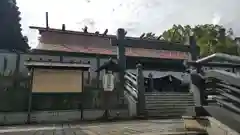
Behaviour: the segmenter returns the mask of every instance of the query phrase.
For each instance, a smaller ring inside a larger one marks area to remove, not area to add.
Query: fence
[[[240,76],[236,73],[236,69],[240,67],[240,57],[223,54],[215,54],[199,60],[195,62],[189,62],[188,64],[196,68],[191,71],[191,81],[192,79],[191,89],[193,92],[196,104],[194,116],[211,116],[218,120],[232,129],[240,133],[239,127],[240,121],[240,83],[239,85],[240,80]],[[213,60],[213,58],[218,59],[223,59],[228,62],[208,62]],[[227,70],[219,70],[218,67],[224,68],[228,68],[232,69],[232,72]],[[205,69],[204,67],[210,67],[209,69]]]
[[[0,112],[26,112],[28,107],[28,101],[30,89],[29,88],[29,81],[30,79],[28,75],[28,71],[23,64],[25,60],[30,58],[34,60],[41,60],[39,59],[46,60],[50,59],[53,61],[60,61],[60,56],[39,55],[33,54],[19,54],[11,52],[1,51],[0,49],[0,108]],[[102,98],[101,89],[101,85],[98,85],[101,77],[96,75],[94,71],[97,67],[95,67],[97,62],[96,57],[95,59],[91,58],[85,58],[79,57],[78,61],[79,60],[85,61],[92,60],[91,67],[90,71],[86,72],[84,76],[85,76],[84,81],[85,86],[84,88],[84,92],[80,94],[73,94],[69,93],[61,94],[33,94],[32,107],[33,111],[58,110],[73,110],[78,109],[82,107],[86,109],[102,109],[101,96]],[[113,98],[114,105],[112,105],[112,108],[124,108],[127,106],[114,99],[118,99],[116,96],[118,95],[118,91],[114,91]],[[66,56],[63,60],[67,61],[71,61],[71,57]],[[83,100],[82,101],[82,106],[79,105],[79,99]],[[77,57],[72,58],[76,61]]]

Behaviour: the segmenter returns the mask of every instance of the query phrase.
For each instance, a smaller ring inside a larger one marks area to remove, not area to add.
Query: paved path
[[[0,135],[158,135],[162,132],[172,132],[176,131],[183,130],[183,124],[181,120],[177,120],[176,119],[172,120],[145,120],[137,121],[119,122],[105,123],[83,124],[71,125],[67,124],[57,125],[48,125],[26,126],[4,127],[0,127]]]

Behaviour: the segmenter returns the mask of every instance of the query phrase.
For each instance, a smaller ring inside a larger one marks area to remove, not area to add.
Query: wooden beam
[[[207,62],[211,61],[215,59],[219,59],[223,61],[225,60],[226,61],[236,63],[240,63],[240,57],[238,56],[232,55],[221,53],[216,53],[211,55],[210,55],[206,57],[204,57],[200,59],[199,58],[196,62],[198,63]]]
[[[30,69],[29,71],[31,79],[30,80],[28,86],[29,84],[29,89],[28,93],[29,91],[28,96],[28,108],[27,119],[27,123],[30,124],[31,123],[31,119],[32,105],[32,94],[33,80],[34,69]]]
[[[186,52],[190,52],[190,47],[189,45],[185,45],[177,43],[173,43],[160,40],[151,40],[135,38],[125,38],[124,43],[125,47],[138,48],[150,49],[163,50],[177,51]],[[118,42],[117,39],[113,38],[111,40],[111,44],[114,46],[118,46]]]
[[[215,67],[230,68],[240,68],[240,64],[226,63],[214,62],[210,62],[206,63],[205,61],[205,63],[191,62],[187,62],[187,65],[190,65],[196,67],[204,66],[205,67]]]
[[[44,13],[46,14],[45,18],[46,16],[46,28],[48,31],[49,27],[48,14],[48,12]]]

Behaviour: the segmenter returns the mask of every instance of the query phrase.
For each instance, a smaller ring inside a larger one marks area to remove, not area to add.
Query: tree
[[[173,25],[173,27],[168,30],[163,32],[162,37],[165,40],[172,42],[178,42],[183,44],[187,44],[189,36],[191,35],[195,36],[197,43],[197,44],[200,48],[200,52],[201,56],[205,56],[210,54],[219,52],[236,55],[238,54],[237,49],[237,47],[234,38],[234,34],[232,29],[228,29],[227,32],[223,26],[210,24],[206,24],[202,25],[199,25],[192,27],[188,25],[184,26],[178,25]]]
[[[184,27],[180,25],[172,25],[174,26],[170,29],[166,31],[164,31],[162,35],[162,39],[166,40],[170,42],[174,42],[185,43],[187,40],[188,42],[188,37],[190,36],[191,32],[191,27],[188,25],[184,26]]]
[[[20,13],[18,10],[18,8],[16,5],[16,0],[1,0],[0,3],[0,44],[0,49],[13,50],[21,51],[25,51],[30,48],[29,47],[27,43],[21,33],[21,26],[19,22],[20,22],[21,18],[19,17]]]

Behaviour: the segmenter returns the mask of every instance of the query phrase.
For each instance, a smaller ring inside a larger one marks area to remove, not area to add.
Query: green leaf
[[[200,55],[203,56],[209,55],[213,53],[221,52],[231,54],[238,55],[238,51],[236,50],[240,50],[236,45],[236,44],[233,37],[234,33],[232,29],[229,29],[225,30],[224,26],[218,25],[208,24],[205,24],[201,25],[197,25],[193,27],[189,25],[181,26],[183,25],[174,25],[169,29],[163,32],[162,36],[164,40],[172,42],[179,42],[185,44],[188,39],[188,37],[192,34],[195,36],[197,44],[200,48]]]

